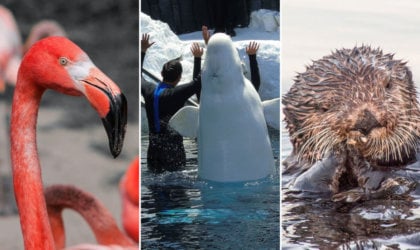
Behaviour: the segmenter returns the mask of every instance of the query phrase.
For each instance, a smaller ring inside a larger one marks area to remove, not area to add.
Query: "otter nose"
[[[369,134],[371,130],[377,127],[381,127],[381,125],[376,119],[374,115],[369,111],[365,109],[361,114],[360,113],[357,121],[354,127],[354,130],[357,130],[361,132],[362,134],[367,135]]]

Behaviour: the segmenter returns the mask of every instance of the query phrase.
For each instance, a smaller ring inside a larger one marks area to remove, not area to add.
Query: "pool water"
[[[418,186],[414,192],[410,194],[411,198],[406,200],[374,200],[355,204],[339,205],[331,201],[328,197],[324,197],[320,194],[300,192],[293,192],[288,189],[288,184],[292,176],[282,175],[282,218],[281,239],[282,249],[420,249],[420,190]],[[282,161],[288,156],[293,149],[286,132],[281,134],[282,146]],[[413,168],[408,171],[415,179],[420,180],[419,168]]]
[[[226,184],[207,181],[197,178],[197,144],[195,140],[189,139],[183,139],[187,155],[187,165],[184,170],[159,174],[152,174],[147,169],[147,156],[148,136],[141,136],[141,163],[142,167],[141,198],[141,239],[142,249],[279,249],[279,168],[279,138],[278,131],[270,131],[270,137],[276,164],[274,173],[265,179],[256,181]]]

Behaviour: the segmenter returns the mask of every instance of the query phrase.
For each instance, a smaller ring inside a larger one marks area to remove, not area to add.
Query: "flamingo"
[[[72,209],[78,212],[87,222],[91,228],[95,236],[96,240],[99,244],[110,246],[114,245],[130,247],[134,246],[134,242],[120,231],[115,220],[105,206],[92,195],[74,186],[66,185],[54,185],[45,189],[44,193],[46,201],[48,214],[55,242],[56,248],[61,249],[65,247],[65,242],[64,225],[62,217],[62,211],[66,208]]]
[[[42,20],[34,25],[31,29],[31,30],[23,46],[23,53],[25,54],[32,45],[37,41],[43,38],[45,38],[51,36],[67,36],[62,26],[55,21],[51,20]]]
[[[48,37],[39,41],[32,46],[25,55],[20,66],[13,98],[11,120],[11,155],[13,182],[16,200],[18,208],[25,249],[55,249],[53,236],[47,212],[41,175],[41,168],[37,151],[36,134],[37,115],[41,98],[46,89],[52,89],[67,95],[79,96],[84,95],[101,118],[108,135],[110,151],[114,157],[118,156],[122,149],[127,120],[126,99],[116,84],[95,66],[84,51],[65,37]]]
[[[4,92],[5,88],[5,82],[16,84],[17,72],[21,59],[22,53],[22,42],[20,36],[19,30],[12,12],[8,9],[0,5],[0,68],[0,92]]]
[[[123,226],[126,232],[131,238],[137,242],[139,242],[139,157],[137,156],[131,163],[125,174],[122,178],[120,182],[120,191],[122,199],[123,207],[122,212]]]
[[[22,56],[36,41],[49,36],[67,36],[64,30],[57,22],[50,20],[43,20],[34,25],[31,30],[23,46],[19,29],[15,19],[11,11],[5,7],[0,5],[0,83],[0,93],[4,92],[6,86],[6,82],[11,85],[15,85],[16,83],[18,70]]]

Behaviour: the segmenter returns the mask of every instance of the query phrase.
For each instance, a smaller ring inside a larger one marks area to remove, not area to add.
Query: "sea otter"
[[[388,195],[403,195],[412,190],[417,183],[409,177],[400,175],[401,170],[419,159],[420,111],[411,72],[404,61],[395,59],[393,54],[384,54],[381,49],[363,45],[352,49],[341,49],[312,63],[305,72],[297,74],[293,85],[282,99],[286,125],[293,148],[291,155],[283,162],[286,173],[294,173],[298,176],[295,181],[295,186],[304,188],[308,187],[314,191],[329,191],[333,193],[332,200],[352,202],[375,197],[381,198]]]

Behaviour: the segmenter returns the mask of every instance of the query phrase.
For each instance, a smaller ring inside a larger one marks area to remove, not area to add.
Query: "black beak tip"
[[[112,146],[110,144],[110,146],[111,153],[114,159],[118,157],[122,150],[122,148],[113,150],[114,149],[111,149]]]
[[[127,120],[127,102],[125,96],[121,94],[111,98],[110,106],[110,110],[105,118],[101,118],[108,136],[109,142],[109,147],[112,155],[115,159],[121,153],[123,145],[126,130]]]

